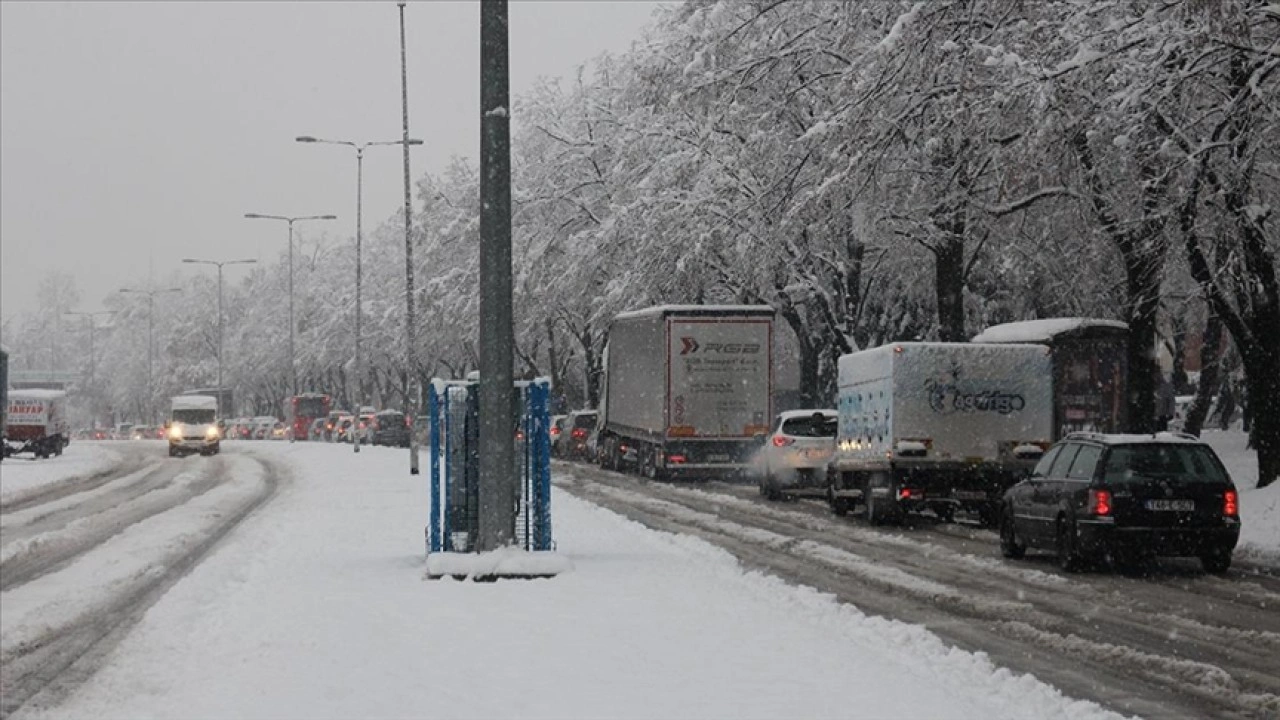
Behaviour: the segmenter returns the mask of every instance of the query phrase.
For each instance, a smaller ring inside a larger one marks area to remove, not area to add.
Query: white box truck
[[[767,433],[772,415],[773,354],[772,350],[774,310],[767,306],[717,306],[664,305],[623,313],[613,320],[603,361],[604,373],[595,451],[601,466],[612,469],[635,469],[648,477],[705,477],[745,472],[756,447],[756,435]]]
[[[15,389],[7,392],[6,424],[4,430],[4,443],[0,450],[0,454],[9,455],[30,452],[38,459],[61,454],[70,441],[70,434],[67,420],[66,393],[60,390],[46,389]]]
[[[218,400],[215,396],[192,395],[183,395],[172,397],[170,415],[165,427],[169,445],[169,453],[171,457],[197,452],[203,455],[211,455],[219,453],[222,430],[218,415]]]
[[[860,501],[870,522],[900,521],[905,512],[930,509],[947,521],[958,510],[976,511],[985,524],[994,524],[1003,492],[1029,472],[1052,440],[1054,414],[1051,359],[1047,346],[1023,345],[903,342],[842,356],[838,362],[838,433],[828,496],[834,513],[844,515]]]

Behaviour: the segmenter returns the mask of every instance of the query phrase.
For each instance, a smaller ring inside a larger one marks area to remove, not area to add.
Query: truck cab
[[[212,455],[220,452],[220,441],[222,437],[222,428],[218,418],[218,404],[216,396],[184,395],[172,398],[169,418],[166,424],[166,431],[169,443],[169,456],[174,457],[197,452],[203,455]]]

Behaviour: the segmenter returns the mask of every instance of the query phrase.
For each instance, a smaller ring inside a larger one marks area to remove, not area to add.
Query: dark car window
[[[1079,448],[1079,445],[1073,444],[1062,446],[1062,450],[1053,463],[1048,477],[1061,478],[1066,476],[1067,471]]]
[[[1082,445],[1073,461],[1067,474],[1068,479],[1089,481],[1093,478],[1101,453],[1101,448],[1090,445]]]
[[[574,417],[574,423],[573,427],[582,429],[593,428],[596,424],[597,415],[594,412],[589,414],[581,414]]]
[[[781,431],[787,435],[797,437],[811,437],[816,438],[836,436],[838,421],[836,417],[819,415],[820,416],[798,417],[787,418],[782,424]]]
[[[1227,484],[1229,480],[1211,450],[1205,446],[1183,445],[1142,444],[1114,447],[1108,454],[1105,467],[1106,482],[1115,484],[1154,478],[1176,478],[1183,481],[1216,484]]]
[[[1054,446],[1045,454],[1037,464],[1033,472],[1033,476],[1040,477],[1048,477],[1052,465],[1057,456],[1061,452],[1062,446]]]

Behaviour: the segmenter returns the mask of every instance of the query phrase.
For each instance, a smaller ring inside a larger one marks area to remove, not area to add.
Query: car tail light
[[[924,493],[921,489],[905,488],[901,488],[898,492],[899,499],[923,498]]]
[[[523,441],[524,439],[524,435],[523,431],[517,431],[515,437],[516,441]]]
[[[558,436],[561,432],[560,428],[554,426],[550,428],[550,434],[553,436]]]
[[[574,439],[585,439],[587,435],[586,430],[581,428],[574,428],[571,433],[571,437]]]
[[[628,452],[629,448],[630,447],[625,444],[620,444],[618,449],[621,454],[624,454]]]
[[[667,457],[668,462],[672,464],[682,464],[686,462],[686,456],[682,454],[672,454]]]
[[[789,437],[779,435],[775,435],[772,440],[773,445],[776,447],[783,447],[794,444],[795,440]]]
[[[1109,516],[1112,511],[1112,496],[1109,490],[1094,489],[1089,490],[1089,510],[1093,515],[1100,516]]]
[[[1238,496],[1236,490],[1229,490],[1224,493],[1223,500],[1223,514],[1229,517],[1238,517]]]

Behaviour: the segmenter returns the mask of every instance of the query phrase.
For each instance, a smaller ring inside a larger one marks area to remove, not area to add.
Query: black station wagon
[[[1206,571],[1218,573],[1228,570],[1240,530],[1237,490],[1213,449],[1195,437],[1170,433],[1151,435],[1109,435],[1093,433],[1073,433],[1048,450],[1029,477],[1005,492],[1000,521],[1000,546],[1005,557],[1020,558],[1029,546],[1055,551],[1062,569],[1074,572],[1087,562],[1105,559],[1126,562],[1152,555],[1199,557]]]

